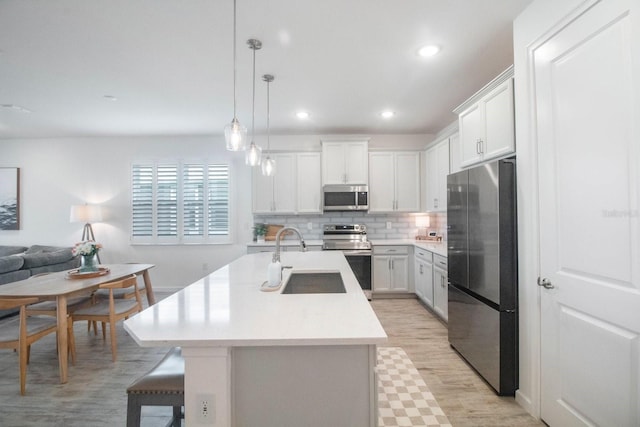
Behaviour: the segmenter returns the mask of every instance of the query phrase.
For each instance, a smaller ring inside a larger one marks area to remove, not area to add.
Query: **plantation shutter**
[[[153,209],[153,179],[154,173],[153,166],[134,165],[132,170],[132,237],[149,237],[153,236],[153,224],[154,220]]]
[[[208,176],[208,233],[210,236],[217,235],[229,235],[229,170],[228,165],[209,165]]]
[[[157,167],[157,211],[156,215],[157,221],[157,235],[160,237],[172,237],[178,235],[178,168],[174,165],[162,165]]]
[[[183,236],[203,236],[205,224],[205,202],[204,193],[205,195],[204,165],[198,165],[191,164],[183,166],[183,182],[182,186],[183,190]]]
[[[141,164],[132,165],[132,223],[131,236],[133,242],[142,243],[170,243],[168,244],[227,242],[230,235],[230,182],[229,166],[225,164],[209,164],[188,162],[183,164]]]

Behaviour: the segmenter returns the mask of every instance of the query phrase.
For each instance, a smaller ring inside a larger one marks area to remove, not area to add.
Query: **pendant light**
[[[270,157],[270,91],[270,83],[274,80],[274,76],[269,74],[262,75],[262,80],[267,83],[267,154],[266,158],[262,162],[262,174],[266,176],[271,176],[275,175],[276,169],[276,164],[275,160]]]
[[[246,42],[253,51],[253,78],[252,83],[253,87],[252,110],[252,127],[251,142],[245,153],[246,153],[245,160],[246,164],[252,166],[258,166],[261,162],[261,153],[262,149],[254,143],[255,135],[255,56],[256,50],[261,49],[262,43],[256,39],[250,39]]]
[[[246,139],[247,129],[238,120],[236,114],[236,0],[234,0],[233,5],[233,66],[233,84],[234,110],[233,112],[234,116],[232,122],[226,125],[224,131],[227,151],[243,151],[246,147]]]

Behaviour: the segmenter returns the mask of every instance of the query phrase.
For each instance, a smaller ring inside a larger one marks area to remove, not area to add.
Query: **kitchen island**
[[[187,426],[377,426],[376,345],[386,343],[386,335],[343,255],[337,251],[322,252],[285,252],[281,254],[282,265],[293,267],[284,269],[283,283],[292,271],[339,271],[344,283],[346,293],[302,294],[281,294],[282,289],[263,291],[260,286],[266,279],[271,253],[258,253],[244,256],[152,306],[125,322],[125,328],[140,346],[182,347],[185,360],[185,413]],[[202,416],[202,401],[208,402],[208,416]]]

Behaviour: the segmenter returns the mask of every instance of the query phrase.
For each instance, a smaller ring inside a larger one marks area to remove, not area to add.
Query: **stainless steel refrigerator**
[[[515,158],[496,161],[448,175],[447,186],[448,267],[449,288],[448,295],[448,336],[450,344],[500,395],[513,395],[518,386],[517,281],[517,248]]]

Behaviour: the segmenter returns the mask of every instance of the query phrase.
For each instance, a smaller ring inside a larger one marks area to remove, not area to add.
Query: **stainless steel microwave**
[[[339,185],[325,185],[323,188],[323,211],[368,211],[369,207],[368,196],[368,185]]]

